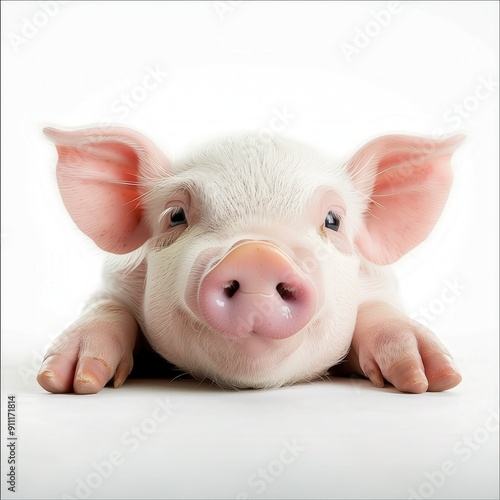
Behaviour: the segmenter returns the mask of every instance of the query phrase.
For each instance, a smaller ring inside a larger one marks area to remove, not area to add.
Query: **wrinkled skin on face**
[[[132,369],[134,351],[141,335],[163,358],[200,379],[208,378],[223,386],[246,388],[274,387],[319,378],[329,371],[366,376],[379,388],[387,381],[403,392],[446,391],[462,380],[447,350],[432,332],[404,315],[398,308],[398,299],[389,265],[426,239],[440,215],[451,185],[451,157],[462,137],[454,137],[438,141],[408,136],[383,136],[367,144],[345,163],[334,163],[305,146],[283,139],[247,135],[216,140],[173,165],[143,134],[121,127],[107,130],[91,129],[67,132],[47,128],[46,135],[55,143],[59,156],[57,178],[64,203],[76,225],[102,249],[112,254],[105,269],[105,288],[93,298],[86,313],[57,339],[48,351],[37,380],[49,392],[95,393],[112,379],[116,388],[122,385]]]

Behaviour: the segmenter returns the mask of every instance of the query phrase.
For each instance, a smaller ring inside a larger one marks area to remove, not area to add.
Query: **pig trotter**
[[[130,313],[122,306],[109,302],[97,304],[79,320],[68,328],[51,346],[40,369],[37,379],[40,385],[49,392],[56,393],[74,392],[80,394],[91,394],[99,392],[113,377],[114,388],[120,387],[129,375],[133,365],[133,353],[139,330],[137,323]]]
[[[461,376],[446,348],[432,332],[422,325],[408,318],[388,304],[377,302],[373,302],[360,307],[350,351],[344,363],[332,370],[337,374],[355,374],[367,377],[377,387],[383,387],[384,379],[403,392],[414,393],[422,393],[428,391],[442,391],[453,388],[461,382]]]

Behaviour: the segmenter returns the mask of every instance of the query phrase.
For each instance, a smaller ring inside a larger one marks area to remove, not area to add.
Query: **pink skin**
[[[45,132],[56,144],[59,155],[57,178],[63,200],[76,225],[105,251],[117,254],[129,253],[139,248],[153,237],[152,221],[158,220],[159,212],[151,215],[141,201],[144,194],[171,175],[170,163],[150,141],[139,133],[122,128],[111,128],[106,133],[98,129],[65,132],[49,129]],[[359,228],[354,242],[363,258],[377,265],[387,265],[397,260],[425,239],[437,220],[446,201],[452,178],[450,158],[462,138],[458,136],[440,141],[428,141],[422,138],[394,135],[378,138],[364,146],[350,161],[347,168],[354,190],[368,200],[365,210],[357,215]],[[319,307],[318,290],[292,260],[270,243],[253,241],[235,247],[205,275],[200,284],[197,308],[208,325],[224,336],[260,335],[268,339],[286,339],[308,324]],[[407,317],[388,304],[371,298],[360,303],[348,357],[333,372],[364,375],[380,388],[387,381],[403,392],[417,393],[446,390],[456,386],[461,377],[446,349],[432,332]],[[113,379],[115,388],[121,386],[132,369],[134,349],[140,333],[138,312],[127,308],[121,298],[121,292],[98,302],[79,320],[65,331],[49,349],[38,376],[38,383],[49,392],[89,394],[97,392]],[[252,323],[252,300],[262,300],[266,310],[271,311],[266,325]],[[323,227],[320,231],[335,245],[340,245],[343,236]],[[240,289],[228,300],[226,288],[231,281],[239,281]],[[243,317],[246,330],[232,331],[231,324]],[[222,316],[218,302],[224,301],[228,316]],[[130,303],[142,303],[143,297],[135,295]],[[284,305],[291,311],[291,318],[283,310]],[[184,230],[175,229],[176,238]],[[353,217],[347,210],[346,218]]]
[[[209,326],[223,335],[241,337],[255,334],[274,339],[284,339],[294,334],[307,324],[315,312],[316,300],[314,285],[306,275],[287,257],[276,246],[263,242],[247,242],[236,247],[204,277],[200,285],[199,296],[199,309]],[[265,322],[261,317],[256,311],[266,311]]]

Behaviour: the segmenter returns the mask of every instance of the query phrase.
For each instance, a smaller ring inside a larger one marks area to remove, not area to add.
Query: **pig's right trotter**
[[[49,350],[40,369],[37,379],[41,386],[48,391],[54,393],[74,392],[80,394],[91,394],[99,392],[114,376],[114,387],[121,386],[131,371],[133,364],[133,352],[137,340],[139,329],[136,321],[124,307],[107,301],[97,305],[58,337]]]

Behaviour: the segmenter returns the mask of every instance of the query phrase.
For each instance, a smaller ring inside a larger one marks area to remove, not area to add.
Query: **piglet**
[[[64,204],[77,227],[110,255],[105,266],[105,287],[91,301],[86,313],[53,342],[37,377],[41,386],[52,393],[97,393],[110,381],[119,388],[132,370],[134,353],[141,338],[169,362],[199,379],[210,379],[221,386],[237,388],[271,388],[319,378],[331,370],[368,377],[379,388],[387,381],[403,392],[442,391],[456,386],[462,379],[448,351],[430,330],[401,313],[391,265],[429,236],[444,206],[452,183],[451,158],[463,136],[435,140],[403,135],[384,135],[366,144],[346,162],[334,162],[312,149],[288,139],[251,134],[222,138],[200,148],[174,164],[145,136],[125,127],[63,131],[47,127],[44,132],[58,150],[57,179]]]

